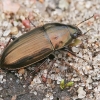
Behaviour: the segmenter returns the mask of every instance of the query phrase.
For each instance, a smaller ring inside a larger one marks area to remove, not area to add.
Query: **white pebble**
[[[50,98],[50,100],[53,100],[53,95],[51,95]]]
[[[1,15],[2,20],[3,19],[5,19],[5,14],[3,12]]]
[[[55,75],[53,74],[52,73],[50,78],[53,80],[55,80]]]
[[[91,7],[91,1],[87,1],[85,5],[85,6],[87,9]]]
[[[46,75],[48,71],[45,69],[44,72]]]
[[[58,76],[57,75],[56,80],[61,81],[62,81],[62,80],[61,76]]]
[[[60,0],[59,3],[59,8],[63,9],[61,10],[68,9],[69,4],[68,4],[67,0]]]
[[[49,97],[49,94],[46,94],[46,97]]]
[[[81,79],[79,78],[74,78],[73,81],[79,81]]]
[[[47,98],[43,98],[43,100],[49,100]]]
[[[83,89],[83,87],[79,87],[77,93],[78,91],[78,98],[82,98],[81,99],[85,97],[86,95],[86,93]]]
[[[33,92],[35,96],[36,94],[37,96],[37,92],[36,91]]]
[[[10,34],[11,30],[6,30],[5,32],[4,30],[3,36],[8,36]]]
[[[0,83],[2,81],[3,77],[3,75],[0,75]]]
[[[92,85],[90,85],[89,84],[88,89],[92,89]]]
[[[12,81],[12,78],[10,78],[10,81]]]
[[[57,81],[57,84],[60,84],[60,81]]]
[[[57,63],[53,63],[55,64],[53,65],[57,67],[59,65]]]
[[[6,79],[3,79],[3,82],[6,82]]]
[[[39,77],[37,77],[33,79],[34,83],[41,83],[41,81]]]
[[[25,20],[25,17],[21,15],[20,18],[21,20]]]
[[[24,89],[26,86],[27,85],[23,85]]]
[[[17,26],[19,24],[17,23],[19,22],[15,21],[13,22],[14,26]]]
[[[83,1],[79,1],[76,6],[77,9],[81,11],[82,10],[84,9],[84,2]]]
[[[73,47],[72,46],[72,51],[78,53],[79,52],[79,48]]]
[[[9,21],[4,21],[2,25],[2,26],[7,27],[9,23],[7,22]]]
[[[92,83],[93,82],[91,78],[91,76],[89,76],[89,78],[85,81],[88,83]]]

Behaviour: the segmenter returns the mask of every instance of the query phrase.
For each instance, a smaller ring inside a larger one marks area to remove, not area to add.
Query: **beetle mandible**
[[[38,27],[23,35],[14,40],[12,43],[7,46],[3,52],[2,57],[1,55],[1,60],[0,67],[4,69],[13,70],[18,69],[29,66],[30,65],[34,64],[42,60],[50,55],[53,51],[58,50],[64,47],[65,46],[69,45],[72,41],[82,35],[82,31],[76,26],[72,25],[68,25],[57,23],[49,23],[39,27]]]

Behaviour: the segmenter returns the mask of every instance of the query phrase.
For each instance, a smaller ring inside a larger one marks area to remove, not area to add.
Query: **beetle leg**
[[[6,48],[8,46],[11,41],[11,39],[14,40],[17,38],[15,36],[11,36],[11,37],[8,42],[5,46]]]
[[[34,22],[33,24],[29,17],[28,16],[28,19],[32,25],[36,28],[36,25],[35,27]]]
[[[73,52],[68,49],[68,48],[65,47],[60,50],[66,51],[73,55],[74,56],[83,60],[87,62],[87,60],[78,56]]]
[[[43,61],[42,59],[42,63],[37,67],[34,67],[34,70],[31,71],[29,77],[31,75],[33,75],[38,74],[36,73],[40,71],[40,67],[42,67],[47,60],[48,59],[44,59]],[[29,69],[26,70],[30,71]]]
[[[45,59],[40,62],[42,62],[38,67],[34,67],[36,68],[32,71],[31,72],[28,68],[27,70],[31,73],[27,76],[32,76],[30,75],[34,76],[31,78],[33,79],[37,73],[38,72],[39,72],[41,68],[45,63],[48,59],[49,58],[51,60],[52,60],[56,57],[52,54],[50,55],[49,56],[49,57]],[[49,73],[50,72],[52,68],[50,67],[48,71],[48,72],[46,73]],[[47,75],[46,78],[48,77],[48,74]],[[27,79],[29,79],[28,77]],[[29,81],[28,80],[28,82],[29,82]]]

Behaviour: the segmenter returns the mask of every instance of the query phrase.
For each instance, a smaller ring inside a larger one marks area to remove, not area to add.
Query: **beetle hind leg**
[[[5,47],[7,47],[11,41],[12,40],[14,40],[18,37],[12,36],[11,36]]]

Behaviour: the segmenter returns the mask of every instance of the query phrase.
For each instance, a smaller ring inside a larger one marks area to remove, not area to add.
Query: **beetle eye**
[[[75,39],[78,37],[78,33],[73,33],[75,34],[71,34],[71,36],[74,40]]]
[[[75,38],[77,38],[78,34],[76,33],[74,33],[73,36]]]

